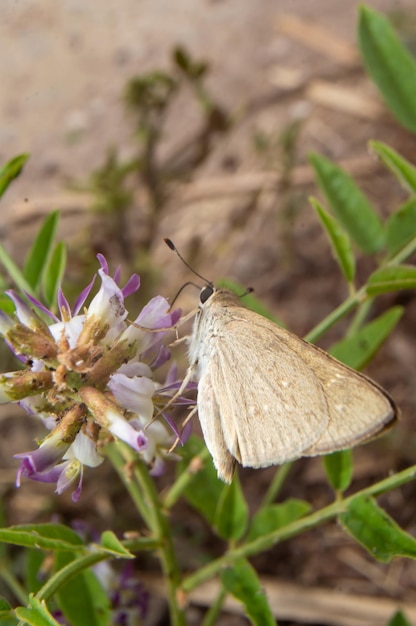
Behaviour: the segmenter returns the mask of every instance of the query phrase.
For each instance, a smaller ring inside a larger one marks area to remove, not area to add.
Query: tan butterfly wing
[[[317,348],[255,313],[243,308],[235,297],[221,289],[213,295],[203,311],[198,330],[204,345],[198,390],[198,412],[205,439],[220,476],[228,482],[232,477],[232,465],[229,455],[245,466],[260,467],[282,463],[303,456],[322,454],[353,446],[382,432],[396,418],[396,409],[393,402],[383,390],[366,377],[347,367]]]

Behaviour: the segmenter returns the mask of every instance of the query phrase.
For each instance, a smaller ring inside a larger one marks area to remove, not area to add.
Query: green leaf
[[[183,492],[185,497],[190,504],[213,526],[217,505],[223,490],[224,484],[219,480],[211,458],[200,467],[199,461],[196,463],[197,467],[190,483]],[[202,451],[206,449],[203,440],[193,435],[192,435],[180,451],[183,460],[177,465],[177,472],[179,476],[187,469],[190,464],[195,464],[195,460]]]
[[[247,293],[246,295],[242,296],[246,291],[245,287],[238,283],[229,279],[222,279],[218,281],[218,287],[229,289],[241,297],[242,306],[244,306],[281,326],[285,326],[282,321],[265,307],[261,300],[252,293]]]
[[[0,596],[0,622],[1,626],[17,626],[17,620],[14,616],[14,612],[11,606],[8,601],[4,598]]]
[[[50,255],[60,216],[59,211],[55,211],[46,217],[37,235],[26,260],[23,272],[26,279],[33,289],[37,290],[39,286]]]
[[[386,231],[387,247],[390,258],[399,252],[411,241],[416,238],[416,198],[414,197],[409,200],[390,216],[386,224]]]
[[[248,617],[255,626],[276,626],[276,621],[270,608],[267,598],[255,571],[253,567],[244,559],[238,559],[232,565],[221,572],[221,580],[224,587],[227,591],[243,604]]]
[[[365,67],[367,71],[379,89],[387,105],[393,114],[402,125],[412,132],[416,132],[416,62],[400,41],[388,20],[382,15],[369,7],[362,5],[360,9],[358,32],[358,40]]]
[[[316,153],[312,153],[309,158],[317,177],[318,182],[330,205],[332,210],[339,221],[359,248],[369,254],[377,253],[384,244],[385,237],[382,222],[367,198],[352,178],[342,169],[327,159]]]
[[[5,268],[11,278],[20,291],[25,291],[33,295],[33,291],[31,285],[27,282],[20,269],[14,262],[8,254],[2,245],[0,245],[0,262]]]
[[[252,541],[268,534],[293,522],[307,514],[311,509],[311,505],[307,502],[297,499],[287,499],[284,503],[278,504],[273,504],[262,508],[254,515],[246,541]]]
[[[309,198],[310,202],[317,213],[319,218],[329,237],[334,255],[346,279],[349,283],[353,282],[355,274],[355,259],[351,244],[350,238],[344,230],[339,224],[337,220],[327,213],[319,202],[314,198]]]
[[[135,555],[128,551],[112,531],[104,531],[101,536],[101,541],[100,548],[104,548],[108,552],[112,554],[116,557],[134,559]]]
[[[248,519],[248,507],[243,494],[238,476],[235,475],[232,483],[224,486],[215,512],[214,527],[221,538],[232,540],[230,539],[238,540],[243,535],[247,527]]]
[[[46,304],[50,307],[56,304],[58,290],[65,270],[66,262],[66,248],[64,242],[59,242],[55,248],[49,260],[45,269],[43,283],[43,291]]]
[[[59,588],[58,592],[55,595],[57,602],[68,622],[77,626],[108,626],[110,615],[110,601],[107,593],[92,570],[84,570],[83,572],[72,578]],[[58,552],[55,557],[57,569],[61,569],[73,560],[73,555],[67,552]]]
[[[48,610],[45,601],[39,601],[35,596],[31,595],[29,599],[30,608],[18,607],[15,611],[16,616],[24,623],[33,626],[59,626],[59,624],[53,617]]]
[[[24,554],[25,562],[24,575],[25,587],[34,593],[37,593],[44,583],[44,574],[40,571],[45,562],[45,558],[48,558],[43,551],[35,549],[26,549]]]
[[[353,469],[352,458],[352,451],[347,449],[335,452],[327,455],[323,458],[325,470],[330,484],[335,491],[342,492],[346,490],[349,486],[352,478]]]
[[[416,167],[413,165],[389,146],[381,142],[375,141],[370,141],[369,144],[370,149],[374,151],[385,165],[389,168],[406,190],[413,194],[416,194]]]
[[[390,621],[389,621],[387,626],[412,626],[403,613],[399,609],[395,614]]]
[[[25,525],[13,526],[4,529],[0,529],[0,541],[16,545],[32,548],[37,548],[47,550],[73,550],[77,548],[83,549],[84,545],[79,535],[72,530],[65,526],[60,524],[34,524],[32,525]]]
[[[401,529],[387,513],[380,508],[373,499],[365,496],[358,496],[350,501],[347,512],[340,516],[340,520],[347,531],[376,559],[382,562],[388,562],[398,555],[410,558],[416,558],[416,539]]]
[[[376,271],[369,277],[366,288],[367,294],[372,296],[392,291],[398,291],[404,289],[412,289],[416,288],[416,267],[407,265],[399,265],[395,266],[385,267]]]
[[[15,179],[21,172],[23,168],[29,157],[29,154],[22,154],[10,160],[0,171],[0,196],[2,196],[13,179]]]
[[[0,611],[8,611],[12,608],[11,606],[6,599],[1,596],[0,597]]]
[[[403,313],[403,307],[396,306],[390,309],[376,319],[368,323],[351,336],[338,342],[332,346],[330,353],[336,358],[350,367],[358,370],[363,368],[373,357],[384,341],[388,338],[400,319]]]

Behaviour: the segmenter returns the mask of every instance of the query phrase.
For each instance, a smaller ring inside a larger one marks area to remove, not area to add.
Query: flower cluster
[[[59,494],[78,478],[78,484],[72,496],[76,502],[81,494],[83,466],[96,467],[104,461],[99,451],[101,443],[111,437],[124,441],[137,451],[155,474],[163,470],[163,459],[173,439],[172,423],[157,419],[170,398],[181,385],[172,366],[163,388],[153,380],[153,371],[170,359],[170,352],[163,342],[168,329],[176,324],[181,314],[180,310],[171,311],[165,298],[157,296],[146,305],[132,324],[128,322],[124,299],[140,287],[139,277],[134,274],[123,288],[119,287],[119,270],[111,278],[105,257],[99,254],[101,287],[87,308],[81,311],[93,285],[94,279],[76,300],[72,311],[61,290],[58,295],[60,320],[36,300],[28,296],[30,301],[42,314],[37,313],[13,291],[6,292],[15,304],[16,321],[0,311],[0,332],[24,366],[21,370],[0,375],[0,402],[18,402],[29,414],[39,417],[50,431],[35,451],[15,455],[21,462],[17,478],[18,486],[22,476],[38,481],[56,483],[56,490]],[[180,398],[174,401],[182,404],[186,399]]]

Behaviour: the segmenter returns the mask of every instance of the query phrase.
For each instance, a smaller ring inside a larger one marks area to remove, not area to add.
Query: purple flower
[[[16,401],[31,415],[38,417],[50,431],[36,450],[15,455],[21,462],[17,477],[17,486],[23,477],[38,481],[56,483],[56,492],[60,493],[74,483],[78,486],[72,496],[75,501],[80,497],[84,466],[95,468],[104,461],[99,452],[101,440],[107,441],[109,435],[130,445],[150,467],[152,473],[160,473],[163,467],[163,459],[169,449],[176,430],[168,414],[160,420],[163,409],[180,385],[171,371],[164,387],[153,380],[154,370],[170,359],[170,352],[163,342],[169,329],[175,325],[182,313],[178,310],[170,311],[168,301],[160,296],[153,298],[137,316],[135,325],[128,323],[125,298],[139,289],[140,279],[134,274],[123,288],[119,284],[119,270],[111,277],[105,257],[98,255],[101,267],[98,272],[102,285],[86,309],[85,302],[94,284],[94,280],[81,292],[72,309],[60,288],[58,294],[59,318],[31,296],[27,296],[32,307],[11,290],[8,294],[15,304],[17,321],[0,312],[0,331],[11,348],[27,365],[27,369],[0,375],[0,402]],[[187,398],[177,398],[174,404],[188,403]],[[46,313],[50,324],[44,321]]]

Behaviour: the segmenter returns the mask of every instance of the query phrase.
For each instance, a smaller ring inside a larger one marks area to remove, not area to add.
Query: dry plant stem
[[[416,478],[416,466],[413,466],[358,492],[344,499],[333,503],[284,527],[270,533],[251,542],[243,544],[236,548],[230,550],[221,557],[213,561],[193,574],[184,579],[182,587],[183,591],[187,593],[218,573],[222,568],[231,564],[238,558],[252,556],[265,550],[279,542],[300,534],[324,522],[337,516],[346,511],[349,503],[358,496],[378,496],[411,481]]]
[[[134,480],[123,481],[153,535],[154,539],[159,543],[159,556],[167,588],[171,622],[171,626],[186,626],[184,611],[178,605],[177,591],[180,587],[181,583],[180,571],[176,560],[171,533],[167,518],[164,514],[162,504],[153,481],[145,464],[138,460],[133,450],[124,444],[119,444],[116,450],[114,446],[109,454],[110,459],[121,476],[123,472],[123,466],[127,463],[134,467],[132,475]]]

